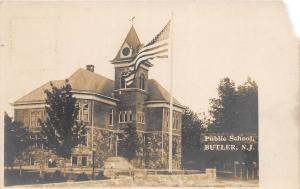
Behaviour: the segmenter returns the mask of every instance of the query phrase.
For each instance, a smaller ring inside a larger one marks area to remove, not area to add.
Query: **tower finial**
[[[131,25],[133,26],[135,17],[134,15],[129,21],[131,21]]]

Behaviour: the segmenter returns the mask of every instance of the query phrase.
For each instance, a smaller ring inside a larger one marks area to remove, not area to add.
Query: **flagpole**
[[[169,39],[170,45],[169,43],[170,56],[169,60],[170,66],[170,80],[171,78],[170,85],[170,99],[169,124],[169,153],[168,168],[169,172],[172,172],[172,159],[173,151],[172,153],[173,147],[173,140],[172,142],[173,136],[172,137],[173,131],[173,57],[172,50],[173,30],[173,13],[171,13],[171,17],[170,32],[170,41]]]

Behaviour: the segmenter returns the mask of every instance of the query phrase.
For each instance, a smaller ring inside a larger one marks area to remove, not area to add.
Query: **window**
[[[113,126],[113,114],[114,110],[112,109],[111,108],[109,115],[109,125],[112,126]]]
[[[124,122],[124,119],[123,114],[125,114],[121,111],[119,114],[119,122],[122,123]]]
[[[85,132],[85,135],[84,133],[81,139],[78,135],[78,144],[75,146],[78,147],[88,146],[88,136]]]
[[[133,116],[131,110],[129,113],[129,122],[132,122],[133,120]]]
[[[143,111],[142,114],[142,123],[145,123],[145,115]]]
[[[112,151],[113,143],[113,137],[111,135],[109,138],[109,151]]]
[[[41,139],[38,135],[36,135],[30,136],[32,135],[29,136],[30,140],[30,144],[29,148],[32,149],[43,149],[43,143]]]
[[[124,77],[122,76],[121,75],[120,82],[120,88],[122,89],[126,88],[126,82]]]
[[[141,112],[137,112],[137,116],[136,116],[137,118],[137,122],[140,123],[141,121]]]
[[[81,143],[83,146],[87,146],[87,135],[83,135],[85,136],[82,136],[82,143]]]
[[[172,124],[173,129],[180,129],[180,127],[181,115],[177,112],[174,111],[172,116],[173,118],[172,117],[173,121],[172,119],[173,126]],[[166,124],[166,127],[169,127],[170,118],[169,116],[169,112],[166,112],[166,116],[165,120]]]
[[[82,156],[81,166],[82,165],[83,166],[87,166],[87,156]]]
[[[132,122],[133,118],[132,112],[130,111],[120,111],[119,116],[119,122],[121,123],[125,123]]]
[[[76,117],[77,120],[80,120],[81,115],[80,117],[81,113],[81,107],[79,103],[77,103],[76,102],[75,107],[78,108],[78,113]]]
[[[82,109],[82,119],[84,122],[88,122],[89,120],[89,105],[87,104],[83,104]]]
[[[124,122],[128,122],[128,116],[126,112],[124,114]]]
[[[31,122],[30,126],[32,127],[36,127],[37,125],[37,117],[36,112],[31,112]]]
[[[89,104],[87,103],[76,103],[76,107],[78,107],[78,114],[76,118],[77,120],[81,120],[85,122],[89,122]]]
[[[74,166],[72,167],[77,166],[77,157],[73,156],[71,160],[72,162],[72,166]]]
[[[139,78],[139,88],[143,90],[145,89],[145,78],[144,74],[141,74]]]
[[[39,124],[39,120],[43,120],[44,116],[44,111],[42,110],[38,111],[34,111],[30,112],[30,127],[37,127],[41,126]]]
[[[175,139],[173,142],[173,147],[172,152],[174,157],[177,153],[177,148],[178,144],[177,146],[178,141]]]
[[[137,119],[138,123],[145,123],[145,116],[144,112],[138,112],[137,115]]]
[[[176,116],[177,118],[176,114],[173,114],[173,129],[176,129]]]
[[[34,165],[35,160],[34,157],[30,156],[29,163],[30,165]]]

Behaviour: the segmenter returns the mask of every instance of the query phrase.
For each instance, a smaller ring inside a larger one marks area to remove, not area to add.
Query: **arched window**
[[[120,84],[120,88],[126,88],[126,82],[124,77],[122,76],[121,75]]]
[[[139,78],[139,88],[143,90],[145,89],[145,78],[144,74],[141,74]]]

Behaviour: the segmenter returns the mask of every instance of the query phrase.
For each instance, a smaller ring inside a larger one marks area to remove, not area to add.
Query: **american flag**
[[[142,62],[156,58],[168,58],[168,43],[170,27],[170,21],[169,21],[159,34],[158,34],[146,45],[141,48],[133,61],[129,63],[129,71],[124,73],[123,76],[126,82],[126,85],[129,86],[132,84],[135,78],[136,72],[141,64]]]

